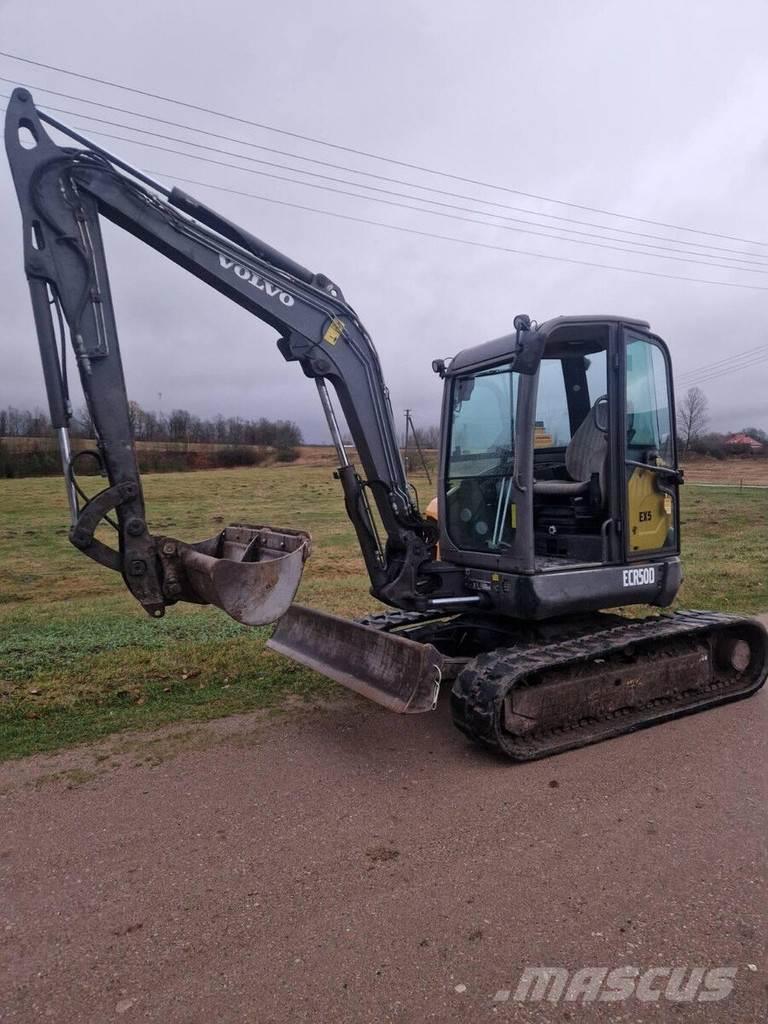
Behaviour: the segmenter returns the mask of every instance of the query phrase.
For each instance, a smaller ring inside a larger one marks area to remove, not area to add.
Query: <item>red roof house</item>
[[[753,451],[763,451],[763,444],[749,435],[744,433],[737,433],[730,436],[726,440],[726,444],[730,446],[747,448]]]

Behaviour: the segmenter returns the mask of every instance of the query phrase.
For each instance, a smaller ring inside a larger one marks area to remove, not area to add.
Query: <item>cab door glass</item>
[[[658,551],[676,545],[675,533],[677,490],[675,478],[670,474],[657,471],[666,467],[675,468],[674,432],[672,428],[669,371],[664,351],[651,340],[629,336],[626,348],[626,456],[628,543],[630,553]]]
[[[514,462],[515,413],[518,389],[518,376],[508,364],[478,373],[457,378],[453,383],[451,427],[446,488],[446,526],[451,539],[458,548],[486,552],[497,552],[512,544],[516,527],[516,510],[510,497]]]

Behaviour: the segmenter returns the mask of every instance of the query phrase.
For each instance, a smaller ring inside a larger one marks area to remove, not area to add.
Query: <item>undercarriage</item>
[[[762,686],[768,674],[768,634],[759,622],[743,617],[704,611],[687,611],[636,619],[605,613],[534,623],[466,614],[444,616],[397,611],[367,616],[355,623],[294,605],[280,623],[269,645],[397,712],[417,712],[434,708],[440,687],[450,683],[453,723],[469,738],[516,761],[533,760],[603,740],[752,695]],[[326,652],[321,662],[316,654],[321,648]]]

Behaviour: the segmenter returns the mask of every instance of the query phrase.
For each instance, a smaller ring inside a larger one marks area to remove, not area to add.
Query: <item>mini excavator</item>
[[[287,257],[183,191],[165,187],[37,108],[28,90],[17,88],[6,111],[5,142],[23,219],[24,257],[52,422],[57,431],[71,515],[70,542],[84,554],[120,574],[135,599],[154,617],[178,601],[213,604],[249,626],[277,622],[268,646],[401,714],[433,710],[441,686],[450,685],[454,724],[470,738],[517,761],[539,758],[749,696],[758,690],[768,674],[768,634],[756,620],[712,611],[659,612],[673,603],[681,583],[679,487],[672,372],[668,348],[645,321],[619,316],[562,316],[539,323],[517,315],[511,333],[431,364],[443,385],[438,497],[422,514],[401,460],[388,391],[372,341],[338,285]],[[312,541],[306,532],[240,522],[197,544],[149,532],[136,456],[99,218],[103,216],[274,328],[280,353],[314,381],[338,457],[337,475],[374,595],[388,610],[352,622],[293,602]],[[88,497],[78,482],[79,454],[71,450],[68,428],[71,417],[64,361],[71,347],[96,434],[94,457],[109,486]],[[350,463],[328,384],[343,412],[361,466]],[[636,619],[605,610],[637,605],[657,609]],[[95,534],[106,519],[117,529],[113,548]],[[60,146],[49,136],[46,124],[78,145]]]

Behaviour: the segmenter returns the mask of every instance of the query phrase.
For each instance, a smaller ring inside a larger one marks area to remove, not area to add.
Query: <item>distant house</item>
[[[728,437],[725,442],[728,447],[740,448],[755,452],[762,452],[764,447],[762,443],[749,435],[744,433],[736,433]]]

